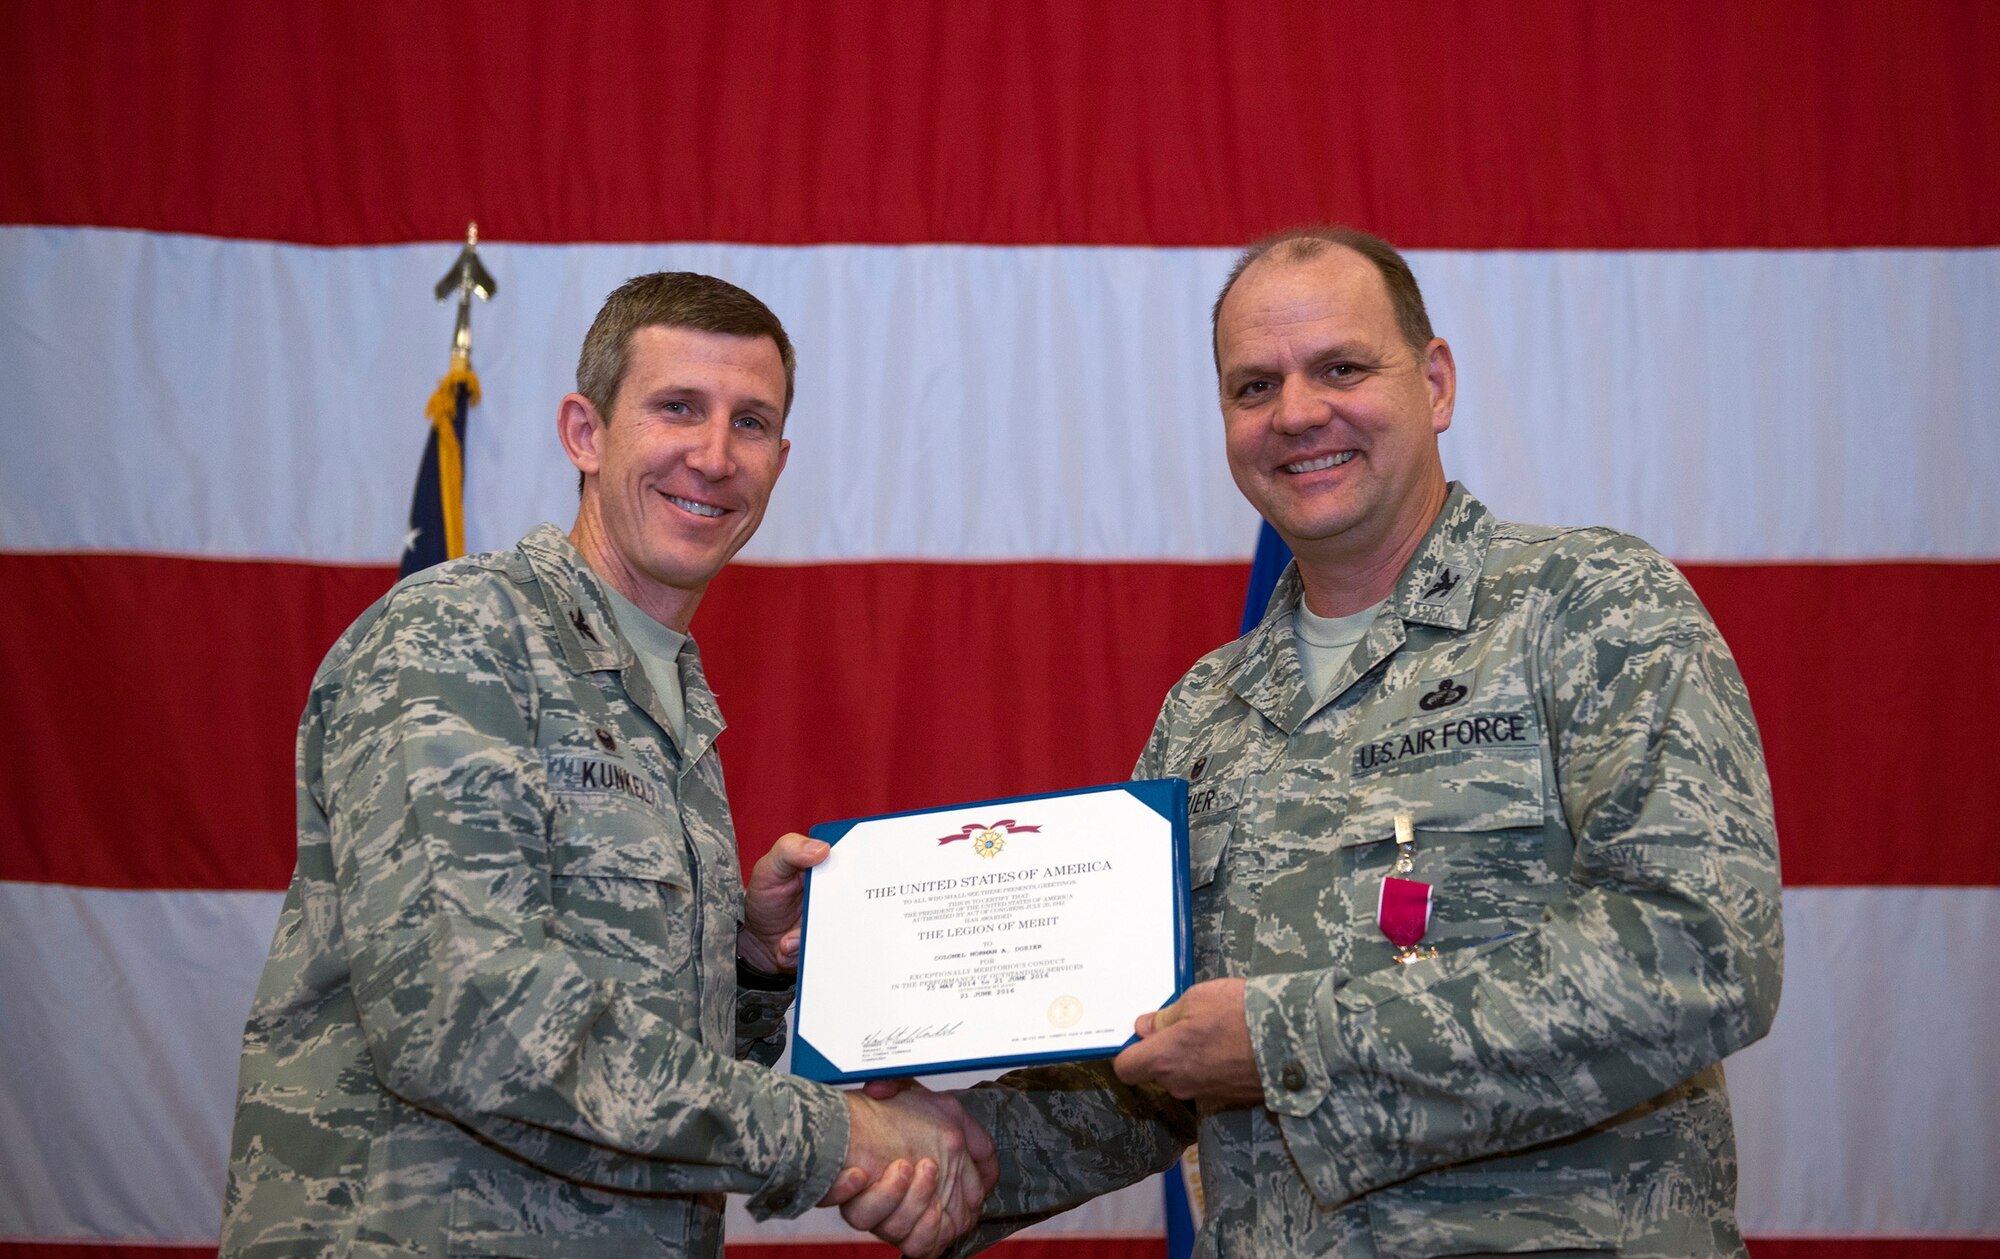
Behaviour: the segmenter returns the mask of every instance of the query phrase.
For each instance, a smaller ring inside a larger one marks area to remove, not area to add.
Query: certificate
[[[1190,982],[1186,781],[1158,779],[823,824],[810,832],[833,847],[825,861],[808,873],[792,1070],[810,1079],[839,1082],[1110,1056],[1132,1041],[1134,1020],[1175,1000]]]

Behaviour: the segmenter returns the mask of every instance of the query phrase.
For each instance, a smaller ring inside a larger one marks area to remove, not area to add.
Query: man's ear
[[[586,475],[595,474],[601,467],[603,420],[589,399],[578,393],[569,393],[559,403],[557,422],[558,436],[569,459],[578,470]]]
[[[1433,338],[1426,349],[1424,357],[1424,370],[1430,393],[1434,434],[1441,434],[1450,427],[1455,401],[1456,376],[1455,363],[1450,346],[1441,338]]]

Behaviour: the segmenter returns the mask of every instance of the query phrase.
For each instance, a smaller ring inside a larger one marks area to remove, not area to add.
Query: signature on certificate
[[[866,1050],[899,1048],[918,1041],[953,1035],[963,1026],[963,1020],[955,1022],[906,1025],[869,1032],[862,1038],[862,1048]]]

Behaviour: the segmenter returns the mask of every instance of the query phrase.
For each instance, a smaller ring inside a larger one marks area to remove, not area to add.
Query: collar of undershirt
[[[609,598],[618,627],[638,654],[671,665],[676,659],[688,636],[659,622],[605,581],[603,588]],[[668,670],[668,677],[675,676],[674,670]]]
[[[1381,601],[1349,615],[1337,617],[1321,617],[1312,613],[1302,598],[1297,605],[1296,633],[1303,642],[1313,647],[1327,649],[1351,647],[1362,639],[1387,600]]]

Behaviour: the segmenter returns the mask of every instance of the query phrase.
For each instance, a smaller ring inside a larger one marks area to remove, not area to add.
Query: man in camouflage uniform
[[[786,456],[794,357],[781,325],[755,297],[708,276],[640,276],[610,296],[585,340],[575,392],[560,405],[557,430],[583,478],[578,517],[568,536],[545,524],[510,551],[472,556],[410,576],[370,609],[338,640],[315,677],[298,737],[299,861],[246,1032],[222,1243],[224,1255],[720,1255],[723,1194],[741,1191],[759,1218],[844,1200],[872,1179],[901,1199],[916,1242],[971,1217],[991,1178],[990,1147],[945,1098],[905,1112],[767,1070],[782,1048],[803,874],[827,846],[788,835],[754,869],[746,901],[715,743],[723,724],[686,627],[708,582],[755,531]],[[968,1140],[986,1165],[967,1165]]]
[[[1196,984],[1175,1006],[1139,1021],[1140,1041],[1110,1063],[1021,1071],[963,1097],[1000,1146],[1002,1178],[965,1250],[1171,1164],[1197,1139],[1205,1207],[1197,1254],[1391,1256],[1612,1252],[1651,1256],[1740,1255],[1732,1130],[1720,1059],[1766,1034],[1779,999],[1781,940],[1777,854],[1766,771],[1743,683],[1713,624],[1676,568],[1639,540],[1604,529],[1556,529],[1502,522],[1443,474],[1436,441],[1451,419],[1456,371],[1400,255],[1376,238],[1340,229],[1286,237],[1246,253],[1216,306],[1216,349],[1229,460],[1235,480],[1296,553],[1257,629],[1201,659],[1168,696],[1135,775],[1189,778]],[[1403,877],[1433,888],[1428,930],[1406,963],[1378,924],[1378,895],[1405,857]],[[869,1193],[847,1207],[865,1225],[889,1198]]]

